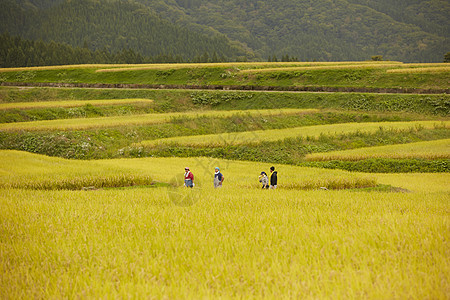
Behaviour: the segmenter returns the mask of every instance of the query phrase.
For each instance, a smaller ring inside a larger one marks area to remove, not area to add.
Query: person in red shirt
[[[194,184],[194,176],[193,174],[187,166],[185,169],[184,179],[185,183],[184,186],[188,187],[193,188]]]

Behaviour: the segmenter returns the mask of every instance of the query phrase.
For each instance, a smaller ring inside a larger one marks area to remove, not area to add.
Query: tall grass
[[[94,161],[80,161],[76,162],[68,160],[51,158],[39,155],[16,151],[1,151],[0,154],[0,187],[5,188],[18,188],[42,190],[80,190],[84,187],[91,187],[98,188],[124,186],[145,185],[153,184],[151,177],[145,174],[139,174],[119,168],[108,168]]]
[[[146,185],[151,184],[152,180],[168,183],[182,173],[184,169],[182,159],[169,159],[165,158],[153,159],[124,159],[100,161],[73,161],[56,158],[52,158],[20,151],[0,151],[0,187],[7,188],[18,188],[52,190],[50,189],[81,189],[82,187],[93,186],[97,188],[120,186]],[[322,187],[333,189],[340,189],[364,187],[376,185],[376,181],[373,177],[349,173],[340,171],[304,169],[284,166],[285,180],[282,188],[295,189],[316,189]],[[229,186],[238,186],[242,188],[255,188],[259,186],[257,179],[259,173],[268,167],[260,164],[225,161],[222,169],[231,171],[234,175],[226,180]],[[209,167],[209,160],[199,159],[190,159],[192,171],[196,173],[196,182],[205,185],[213,176],[212,171],[214,167]]]
[[[115,67],[124,66],[120,64],[116,65],[112,64],[82,64],[80,65],[66,65],[50,66],[30,67],[26,67],[4,68],[0,68],[0,73],[3,72],[33,71],[50,70],[76,69],[92,69],[110,67]]]
[[[337,160],[354,161],[373,158],[384,158],[407,159],[413,158],[432,159],[450,158],[450,139],[429,141],[405,144],[362,148],[342,151],[335,151],[323,153],[315,153],[306,155],[304,160],[311,161],[320,161]]]
[[[24,109],[43,108],[62,107],[67,108],[74,107],[78,107],[86,105],[99,106],[113,105],[134,104],[150,104],[154,100],[146,99],[132,98],[134,99],[115,99],[93,100],[74,100],[52,101],[28,102],[2,103],[0,103],[0,110],[17,109]]]
[[[450,72],[450,66],[445,66],[447,67],[432,67],[412,68],[392,69],[385,71],[388,73],[397,73],[406,74],[425,73],[446,73]]]
[[[389,62],[387,63],[377,63],[355,64],[329,65],[308,66],[292,67],[265,68],[263,69],[249,69],[240,71],[240,73],[246,74],[251,73],[266,73],[282,71],[301,71],[320,70],[324,70],[347,69],[364,69],[383,68],[398,67],[402,63]]]
[[[119,72],[126,71],[149,70],[161,70],[191,68],[218,68],[222,67],[235,68],[235,72],[241,69],[253,69],[255,68],[259,70],[275,70],[287,68],[304,67],[316,67],[333,68],[340,65],[347,66],[357,66],[361,65],[361,67],[368,65],[369,66],[383,65],[387,64],[388,66],[402,64],[401,62],[387,62],[379,63],[371,61],[363,61],[353,62],[348,62],[261,62],[239,63],[190,63],[168,64],[154,64],[132,65],[125,65],[121,67],[114,66],[110,68],[97,69],[96,72]]]
[[[170,178],[181,172],[187,164],[203,184],[201,189],[187,191],[180,188],[178,196],[195,195],[195,203],[187,207],[177,206],[173,188],[84,191],[37,191],[17,189],[0,189],[0,270],[0,294],[2,298],[166,298],[174,299],[225,298],[343,298],[347,299],[414,298],[446,299],[450,267],[446,237],[448,230],[448,185],[436,185],[444,179],[442,174],[382,177],[386,185],[394,181],[402,187],[421,182],[435,188],[433,192],[417,190],[413,193],[402,193],[333,191],[261,190],[256,182],[254,188],[244,188],[243,184],[257,181],[258,170],[269,168],[266,164],[172,158],[168,159],[112,160],[101,162],[105,166],[121,166],[135,171]],[[308,169],[278,165],[280,187],[292,181],[291,175],[299,179]],[[216,165],[221,167],[226,179],[222,189],[213,190],[211,174],[203,170]],[[61,161],[40,157],[41,161],[47,161],[57,165]],[[333,176],[347,172],[329,172]]]
[[[316,62],[312,63],[308,62],[247,62],[249,63],[241,62],[217,63],[187,63],[165,64],[92,64],[70,65],[51,66],[33,67],[0,68],[0,72],[34,71],[47,70],[78,69],[99,69],[95,72],[105,72],[124,69],[152,69],[156,70],[175,69],[187,68],[230,67],[240,66],[245,67],[258,67],[296,65],[330,65],[346,63],[347,64],[359,64],[372,63],[374,62],[357,61],[353,62]]]
[[[82,130],[100,128],[126,126],[131,126],[157,124],[169,122],[175,118],[185,118],[214,117],[221,118],[236,115],[245,115],[262,116],[286,114],[312,113],[319,111],[316,109],[270,109],[266,110],[251,110],[241,111],[237,110],[225,111],[195,111],[183,113],[160,113],[126,116],[101,117],[97,118],[83,118],[71,119],[51,120],[27,122],[16,123],[0,124],[0,131],[18,131],[22,130],[31,131],[52,131],[75,130]]]
[[[229,145],[250,144],[283,140],[288,138],[307,137],[318,137],[321,135],[342,134],[354,132],[369,133],[378,131],[380,128],[388,130],[391,129],[405,129],[417,127],[430,128],[437,126],[443,126],[448,127],[450,124],[448,121],[413,121],[411,122],[381,122],[359,123],[349,123],[311,126],[281,129],[251,131],[243,132],[205,135],[197,136],[188,136],[168,138],[148,141],[144,141],[133,146],[154,147],[161,145],[167,145],[174,144],[178,145],[200,147],[207,146],[220,147]]]

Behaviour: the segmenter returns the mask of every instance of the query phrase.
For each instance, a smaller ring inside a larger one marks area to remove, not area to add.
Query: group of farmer
[[[259,181],[262,185],[262,189],[277,189],[277,172],[273,166],[269,168],[271,173],[270,180],[270,185],[269,182],[269,178],[266,172],[262,171],[259,176]],[[189,167],[186,166],[184,176],[184,186],[186,187],[193,188],[195,184],[194,183],[194,174],[190,171]],[[214,178],[213,180],[214,188],[221,188],[224,180],[224,176],[220,171],[219,167],[215,167]]]

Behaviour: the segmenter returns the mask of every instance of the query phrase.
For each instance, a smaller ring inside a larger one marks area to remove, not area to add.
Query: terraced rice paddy
[[[27,102],[5,103],[0,103],[0,110],[17,109],[26,109],[45,108],[62,107],[67,108],[74,107],[78,107],[86,105],[99,106],[112,105],[135,104],[149,104],[154,100],[146,99],[108,99],[106,100],[77,100],[57,101],[53,101]]]
[[[148,141],[144,141],[134,146],[152,147],[163,144],[176,144],[186,146],[210,146],[217,147],[229,145],[248,144],[264,142],[277,141],[292,138],[305,137],[318,137],[321,135],[335,135],[356,132],[367,133],[374,132],[381,129],[386,130],[395,129],[400,130],[418,127],[429,128],[433,128],[439,126],[443,126],[448,127],[450,123],[446,122],[426,121],[416,121],[412,122],[388,122],[366,123],[351,123],[341,124],[323,125],[271,130],[219,134],[199,136],[177,137]]]
[[[373,158],[388,158],[403,159],[416,158],[429,159],[450,158],[450,142],[450,139],[440,140],[404,144],[354,149],[343,151],[339,151],[323,153],[316,153],[307,155],[305,159],[309,161],[345,160],[349,160],[352,161]]]
[[[428,111],[416,106],[395,112],[380,106],[348,105],[344,107],[324,101],[317,105],[309,99],[310,109],[285,109],[277,93],[266,93],[274,110],[229,110],[234,102],[194,104],[193,98],[180,93],[163,93],[150,102],[124,90],[122,100],[55,99],[60,94],[10,88],[2,91],[2,97],[17,103],[1,104],[0,109],[23,109],[85,105],[140,102],[162,112],[114,117],[87,118],[0,124],[0,299],[126,298],[168,299],[448,299],[450,288],[449,234],[450,178],[448,171],[449,145],[447,95],[430,98]],[[229,67],[231,77],[248,69],[271,75],[288,68],[327,67],[349,82],[360,70],[387,74],[383,69],[393,62],[382,62],[374,68],[371,62],[336,62],[332,63],[235,63],[216,65],[84,65],[0,70],[1,80],[39,78],[39,72],[64,72],[70,82],[84,81],[69,71],[76,68],[82,74],[113,76],[135,71],[147,80],[150,70],[168,70],[191,67],[189,74],[217,72],[219,78]],[[377,158],[380,166],[389,159],[408,164],[408,159],[435,161],[443,171],[422,172],[420,164],[412,173],[372,173],[305,167],[286,163],[290,155],[303,159],[299,150],[313,152],[305,158],[319,164],[330,159],[346,162],[355,160]],[[449,88],[444,73],[416,73],[417,82],[429,82],[421,87],[410,81],[410,86],[429,88],[430,82],[442,89]],[[271,165],[278,173],[277,189],[263,189],[257,177],[264,171],[270,176]],[[183,187],[185,166],[194,174],[194,189]],[[221,188],[213,188],[214,168],[219,167],[225,179]],[[229,92],[244,107],[253,107],[254,97],[239,97],[239,92]],[[388,84],[374,83],[385,88],[412,79],[406,72]],[[200,148],[217,151],[201,157],[189,152]],[[111,90],[98,89],[99,99],[112,99]],[[143,150],[164,147],[165,158]],[[95,152],[112,154],[114,159],[93,159]],[[397,70],[426,67],[392,63]],[[372,96],[362,94],[347,101],[368,100]],[[239,160],[227,159],[228,151],[236,152]],[[320,80],[315,77],[328,72],[319,68],[311,80]],[[247,161],[244,152],[262,160]],[[270,80],[280,80],[280,84],[290,84],[274,75]],[[73,90],[64,95],[86,95]],[[41,96],[52,94],[52,104]],[[391,105],[409,99],[404,95]],[[193,79],[201,83],[208,76]],[[186,112],[176,111],[184,104]]]
[[[53,120],[0,124],[0,130],[11,131],[25,130],[30,131],[49,130],[53,131],[74,130],[82,130],[100,128],[116,127],[121,126],[130,126],[147,125],[165,123],[175,118],[188,118],[211,117],[221,118],[240,114],[245,115],[264,116],[284,114],[294,114],[311,113],[318,110],[313,109],[276,109],[272,110],[258,110],[236,111],[202,111],[183,113],[149,114],[125,116],[90,118],[81,118],[66,120]]]

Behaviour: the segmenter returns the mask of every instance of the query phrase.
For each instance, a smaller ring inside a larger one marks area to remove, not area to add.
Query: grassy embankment
[[[98,65],[51,68],[53,67],[0,69],[0,82],[33,82],[111,84],[156,84],[193,85],[258,86],[309,86],[332,87],[385,88],[443,89],[448,89],[448,81],[450,73],[445,64],[425,64],[421,67],[416,64],[410,65],[397,62],[344,62],[340,63],[236,63],[203,65],[198,64],[138,65],[124,67]],[[410,70],[416,68],[434,68],[433,72],[409,72],[396,73],[389,70]],[[435,72],[438,67],[440,72]]]
[[[296,133],[290,139],[282,135],[274,141],[261,141],[249,148],[248,141],[237,146],[227,142],[226,148],[192,149],[183,146],[149,151],[129,147],[133,143],[164,138],[178,137],[188,140],[203,139],[208,133],[223,141],[225,136],[236,138],[235,132],[252,131],[238,136],[247,138],[249,134],[275,134],[264,130],[284,129],[292,132],[304,129],[288,129],[303,126],[357,122],[403,121],[424,120],[446,121],[449,110],[449,96],[444,94],[438,95],[343,93],[287,93],[171,90],[155,91],[150,90],[66,89],[34,88],[28,89],[1,88],[0,99],[3,103],[14,103],[69,100],[145,98],[154,100],[151,105],[124,108],[118,105],[114,110],[109,106],[83,106],[76,114],[71,107],[70,114],[62,108],[56,113],[50,108],[22,110],[19,117],[14,109],[3,111],[0,120],[4,122],[33,121],[13,124],[1,124],[1,144],[3,149],[16,149],[71,158],[95,158],[156,155],[169,156],[204,155],[237,159],[271,161],[299,164],[307,153],[429,140],[449,137],[445,128],[400,131],[390,130],[387,138],[385,133],[376,131],[367,133],[349,130],[353,133],[344,134],[337,128],[341,135],[300,137]],[[432,70],[426,76],[433,77],[434,87],[447,88],[441,82],[447,75],[446,64],[404,64],[396,62],[343,62],[339,63],[256,63],[201,65],[181,65],[75,66],[1,70],[2,78],[19,79],[24,82],[38,82],[45,77],[50,81],[57,77],[57,82],[111,82],[101,76],[115,76],[121,83],[132,72],[131,81],[144,74],[148,83],[178,84],[178,79],[185,84],[198,84],[197,78],[204,84],[216,84],[215,79],[223,80],[220,84],[233,84],[228,81],[236,79],[241,84],[252,84],[252,76],[260,77],[258,81],[269,79],[273,81],[270,85],[284,85],[286,80],[305,76],[322,86],[335,86],[332,80],[341,80],[341,86],[371,86],[352,75],[356,72],[380,72],[384,74],[376,80],[380,86],[392,70]],[[310,114],[246,115],[215,115],[208,110],[253,109],[264,109],[269,108],[322,109]],[[193,118],[173,112],[200,110],[206,111]],[[413,79],[422,81],[415,88],[432,88],[420,76]],[[391,77],[383,88],[391,87],[396,81]],[[344,138],[349,146],[339,145],[339,138]],[[334,72],[342,72],[343,77],[336,77]],[[327,84],[324,80],[325,75],[330,77]],[[51,121],[34,122],[46,119],[55,119]],[[88,73],[99,78],[89,78]],[[217,77],[218,70],[224,73]],[[196,74],[201,76],[190,80]],[[350,123],[350,127],[359,128]]]

